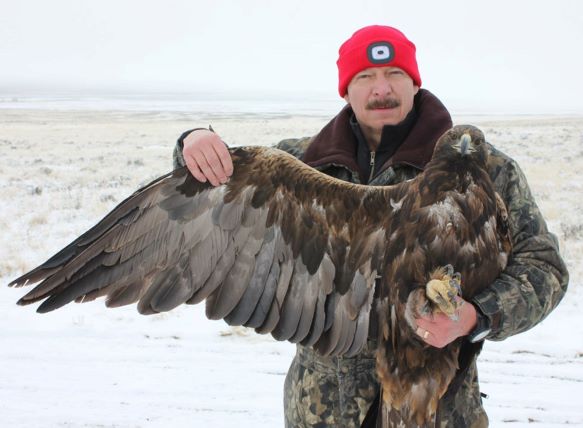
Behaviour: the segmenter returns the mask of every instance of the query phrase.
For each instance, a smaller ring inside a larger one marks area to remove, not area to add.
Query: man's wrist
[[[477,321],[477,313],[478,311],[474,305],[466,301],[460,310],[460,318],[463,320],[462,325],[462,332],[461,336],[466,336],[476,327]]]
[[[473,305],[476,315],[476,322],[473,328],[469,331],[468,336],[468,340],[473,343],[479,342],[483,340],[490,334],[491,330],[491,323],[489,318],[485,315],[474,305]]]

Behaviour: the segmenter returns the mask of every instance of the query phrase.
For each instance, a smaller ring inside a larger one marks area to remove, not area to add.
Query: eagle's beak
[[[472,139],[470,133],[465,133],[451,146],[456,149],[461,155],[461,156],[465,156],[470,154],[476,151],[476,149],[472,143]]]
[[[460,140],[460,152],[462,156],[464,156],[471,153],[471,152],[475,151],[471,145],[471,137],[470,135],[466,133],[467,134],[463,134]]]

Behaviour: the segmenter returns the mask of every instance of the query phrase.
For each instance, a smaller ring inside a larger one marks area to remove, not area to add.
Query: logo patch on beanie
[[[390,43],[386,42],[377,42],[370,44],[367,48],[367,55],[370,62],[374,64],[384,64],[388,63],[393,60],[394,54],[394,48]]]

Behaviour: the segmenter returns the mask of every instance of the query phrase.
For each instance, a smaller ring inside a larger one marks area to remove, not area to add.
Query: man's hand
[[[473,330],[476,324],[477,320],[476,308],[470,303],[465,300],[459,310],[459,317],[457,321],[452,320],[448,316],[441,312],[416,319],[417,327],[416,333],[428,344],[438,348],[444,347],[459,337],[467,335]]]
[[[225,144],[217,134],[208,130],[195,130],[184,139],[183,156],[187,167],[191,173],[198,181],[203,182],[209,181],[213,186],[217,186],[226,182],[233,171],[233,166],[230,154]]]

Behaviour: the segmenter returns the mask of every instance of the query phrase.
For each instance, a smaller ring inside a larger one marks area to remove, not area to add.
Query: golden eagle
[[[323,355],[354,355],[360,351],[368,338],[370,310],[378,311],[379,327],[377,366],[386,410],[399,412],[405,421],[422,426],[433,420],[438,401],[455,375],[462,338],[441,349],[428,346],[415,333],[415,318],[428,309],[455,316],[458,290],[466,301],[493,282],[504,267],[510,249],[505,208],[486,171],[488,147],[480,130],[471,126],[455,126],[441,137],[425,170],[414,179],[393,186],[375,187],[346,183],[320,173],[280,150],[262,147],[230,148],[235,170],[228,183],[215,188],[195,180],[185,168],[179,168],[136,191],[88,231],[38,267],[8,284],[12,287],[41,282],[17,302],[22,305],[43,301],[37,312],[49,312],[73,301],[86,302],[105,295],[108,308],[136,303],[142,315],[168,311],[179,305],[206,302],[206,315],[211,319],[224,319],[229,325],[243,325],[283,340],[310,346]],[[378,305],[373,305],[373,295],[378,296]]]

